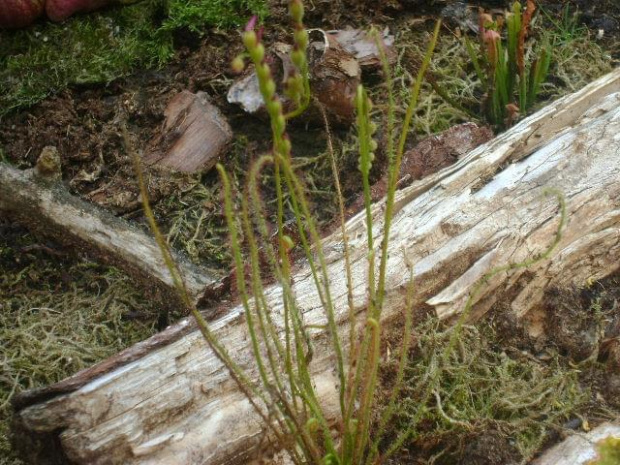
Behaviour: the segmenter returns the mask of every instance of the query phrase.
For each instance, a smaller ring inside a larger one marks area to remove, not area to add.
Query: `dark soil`
[[[163,120],[163,112],[170,98],[184,88],[192,91],[205,90],[215,97],[216,104],[225,106],[225,79],[231,76],[227,74],[229,53],[234,54],[226,37],[213,35],[195,44],[180,47],[176,63],[160,71],[144,72],[102,87],[74,88],[44,101],[30,109],[7,117],[0,130],[0,143],[10,162],[23,167],[32,166],[44,146],[56,146],[60,152],[64,178],[76,192],[100,204],[122,212],[136,207],[126,200],[127,194],[136,192],[134,174],[130,168],[120,132],[121,125],[127,123],[134,147],[144,147],[156,136]]]

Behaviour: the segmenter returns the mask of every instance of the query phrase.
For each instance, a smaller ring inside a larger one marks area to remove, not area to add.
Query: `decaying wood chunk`
[[[309,47],[311,83],[311,88],[314,96],[322,104],[334,123],[340,125],[351,125],[355,118],[355,94],[360,83],[362,74],[360,65],[352,54],[344,49],[334,37],[321,31],[317,31],[324,39],[311,42]]]
[[[110,213],[71,195],[58,179],[59,173],[44,177],[41,172],[42,163],[46,165],[45,172],[49,171],[49,165],[54,162],[54,151],[46,147],[36,169],[22,171],[0,162],[0,211],[10,214],[22,223],[42,234],[53,237],[60,242],[123,269],[154,292],[149,293],[155,302],[175,302],[176,294],[171,277],[164,264],[159,248],[151,236]],[[179,256],[177,259],[191,295],[198,300],[205,290],[216,283],[216,279],[209,273]]]
[[[414,265],[415,305],[434,309],[440,319],[450,320],[460,313],[474,285],[493,268],[536,256],[553,244],[561,218],[556,197],[547,195],[549,188],[560,192],[566,203],[566,224],[553,256],[527,268],[496,274],[480,289],[470,317],[478,318],[500,298],[533,332],[540,331],[541,301],[545,288],[583,284],[588,279],[600,279],[618,270],[620,259],[620,69],[546,108],[466,155],[450,166],[397,192],[390,243],[384,315],[387,325],[403,312],[410,263]],[[244,464],[260,447],[265,432],[250,405],[198,332],[194,331],[177,340],[119,368],[92,377],[74,391],[36,402],[22,403],[15,419],[25,457],[38,464],[54,463],[60,456],[74,464]],[[258,376],[240,306],[212,323],[212,329],[240,366],[254,377]],[[347,223],[355,310],[363,313],[366,303],[367,248],[364,214],[359,214]],[[317,331],[311,372],[321,400],[332,419],[337,416],[337,378],[328,342]],[[347,331],[348,309],[341,233],[335,233],[323,241],[337,321],[342,331]],[[294,273],[294,292],[308,325],[325,325],[325,319],[310,271],[303,266]],[[276,316],[282,312],[282,290],[275,284],[266,290],[266,300]],[[375,244],[382,243],[384,206],[382,201],[373,207]],[[45,444],[57,445],[54,454]]]
[[[329,36],[335,39],[341,47],[353,56],[358,62],[362,69],[375,69],[381,67],[381,61],[378,47],[376,41],[368,32],[358,29],[346,28],[348,29],[328,31]],[[390,64],[396,63],[397,55],[393,47],[394,43],[394,36],[389,34],[387,27],[379,36],[385,49],[386,55]]]
[[[430,136],[422,140],[411,149],[404,153],[402,161],[398,184],[399,189],[405,187],[415,181],[431,175],[444,168],[455,163],[470,151],[491,139],[493,135],[492,129],[469,122],[454,126],[438,134]],[[376,183],[371,186],[371,197],[373,201],[378,201],[387,194],[387,174],[383,175]],[[356,213],[364,208],[363,194],[348,207],[349,212]]]
[[[194,93],[184,90],[171,99],[164,113],[166,119],[161,129],[161,133],[151,144],[145,153],[144,161],[148,165],[156,165],[163,166],[175,171],[186,173],[206,172],[213,167],[232,139],[232,131],[225,117],[218,108],[209,102],[208,95],[203,92]]]
[[[321,30],[315,29],[310,31],[309,60],[309,68],[312,94],[324,107],[328,116],[333,124],[347,126],[353,123],[355,110],[354,99],[356,90],[361,81],[361,69],[360,64],[352,52],[345,50],[334,36]],[[253,68],[250,68],[245,76],[237,80],[230,88],[227,97],[229,103],[238,104],[249,114],[264,114],[264,104],[259,89],[257,76]],[[289,44],[277,42],[268,51],[268,57],[277,87],[277,91],[287,112],[294,109],[292,102],[284,96],[284,84],[293,67],[289,54],[292,48]],[[310,110],[304,114],[304,121],[323,125],[323,120],[319,111],[311,104]]]

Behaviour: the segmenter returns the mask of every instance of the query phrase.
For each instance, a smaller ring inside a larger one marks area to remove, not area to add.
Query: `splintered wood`
[[[160,135],[152,142],[145,155],[145,164],[150,165],[159,165],[175,171],[186,173],[205,172],[213,167],[232,139],[232,130],[224,116],[217,107],[209,102],[207,94],[201,91],[195,94],[185,90],[176,95],[169,103],[164,113],[165,119]]]
[[[620,249],[620,69],[535,114],[497,138],[461,157],[456,163],[398,192],[391,234],[384,317],[389,322],[403,311],[405,288],[409,281],[408,263],[414,264],[415,305],[431,306],[442,319],[452,319],[461,312],[473,286],[494,267],[525,260],[545,251],[555,239],[561,217],[556,196],[547,194],[550,189],[561,192],[566,204],[566,225],[552,258],[536,263],[529,268],[496,274],[480,291],[471,318],[479,317],[501,298],[510,305],[508,309],[524,321],[534,334],[541,331],[542,294],[550,286],[565,286],[605,277],[619,268]],[[53,463],[61,458],[75,464],[243,464],[257,453],[264,437],[263,426],[216,356],[211,352],[198,332],[193,331],[180,339],[123,366],[93,377],[74,391],[21,404],[16,421],[25,456],[35,463]],[[212,329],[236,361],[253,376],[257,376],[241,307],[233,307],[227,315],[212,323]],[[352,264],[353,298],[356,310],[362,313],[366,304],[366,230],[362,213],[346,223]],[[347,291],[341,237],[337,232],[324,240],[333,299],[342,331],[347,331]],[[333,357],[323,338],[317,337],[312,372],[325,409],[336,419],[337,392]],[[294,290],[307,324],[323,324],[326,319],[307,267],[296,270]],[[383,203],[373,206],[375,244],[380,244],[383,232]],[[267,298],[276,315],[282,310],[281,289],[275,284],[267,290]]]
[[[586,434],[576,434],[571,435],[563,441],[542,454],[542,456],[532,462],[532,465],[595,465],[599,457],[597,451],[597,447],[601,442],[609,438],[615,438],[620,440],[620,424],[604,423]]]

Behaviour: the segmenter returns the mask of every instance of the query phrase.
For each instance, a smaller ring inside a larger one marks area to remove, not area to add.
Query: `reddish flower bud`
[[[248,22],[245,27],[245,31],[247,32],[252,31],[255,29],[258,19],[259,18],[255,15],[253,16],[252,16]]]
[[[497,31],[489,29],[485,29],[483,33],[483,40],[486,42],[495,42],[499,40],[500,40],[501,36],[500,35]]]

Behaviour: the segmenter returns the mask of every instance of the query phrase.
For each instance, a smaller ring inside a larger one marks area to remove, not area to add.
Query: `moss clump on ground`
[[[167,0],[168,17],[164,22],[164,28],[168,30],[186,28],[193,32],[200,34],[204,33],[205,29],[213,26],[230,28],[239,26],[248,19],[248,15],[254,14],[264,18],[267,13],[267,0]]]
[[[1,48],[0,57],[0,116],[17,108],[29,106],[73,84],[105,83],[126,75],[138,68],[147,68],[161,65],[171,57],[173,52],[171,35],[158,30],[157,19],[161,12],[160,0],[148,0],[138,4],[103,12],[73,18],[61,24],[40,23],[30,28],[14,31],[0,31]]]
[[[157,316],[151,302],[140,293],[127,276],[113,268],[97,265],[87,261],[72,258],[63,252],[37,240],[23,231],[4,222],[0,222],[0,339],[1,343],[0,362],[0,465],[21,463],[11,454],[9,441],[10,401],[14,395],[26,389],[44,386],[59,381],[148,337],[155,332]]]
[[[251,13],[256,13],[265,16],[267,3],[263,0],[214,1],[208,0],[144,0],[136,4],[73,17],[62,23],[40,22],[30,28],[14,31],[0,31],[0,117],[16,109],[29,106],[72,85],[106,83],[139,70],[160,67],[169,61],[174,55],[173,39],[175,30],[184,28],[201,33],[212,27],[235,27],[243,23]]]
[[[497,463],[489,456],[489,462],[476,462],[477,454],[498,454],[498,463],[518,463],[529,460],[540,448],[547,439],[550,432],[561,429],[563,424],[588,403],[589,393],[579,386],[579,369],[563,366],[557,358],[544,363],[515,349],[500,348],[494,335],[489,329],[480,330],[472,326],[464,326],[456,348],[446,364],[441,363],[442,355],[451,334],[450,329],[443,332],[434,321],[420,327],[413,358],[407,370],[398,418],[393,427],[394,436],[405,430],[413,417],[420,414],[418,423],[409,443],[410,448],[425,457],[433,457],[432,463]],[[426,384],[436,370],[442,371],[432,389],[432,396],[426,405],[421,405],[421,395],[427,388]]]
[[[222,210],[222,195],[219,177],[212,172],[190,182],[187,189],[177,191],[156,203],[154,209],[157,218],[170,243],[175,249],[183,251],[193,262],[221,269],[229,266],[232,260],[229,244],[229,230],[226,225]],[[293,164],[312,201],[311,207],[319,224],[323,227],[334,220],[337,210],[337,201],[330,158],[326,148],[327,135],[323,129],[301,130],[297,128],[291,128],[294,151]],[[249,167],[253,159],[269,151],[264,134],[269,130],[268,123],[263,121],[245,122],[245,134],[236,136],[229,151],[221,161],[226,166],[234,185],[236,206],[240,206]],[[262,192],[267,211],[272,215],[270,219],[275,228],[276,220],[275,194],[271,169],[267,168],[263,172]],[[341,149],[336,154],[338,166],[352,165],[357,158],[355,153]],[[333,143],[339,148],[344,144],[341,139],[347,138],[347,133],[333,136]],[[292,208],[287,204],[287,219],[293,221]]]

